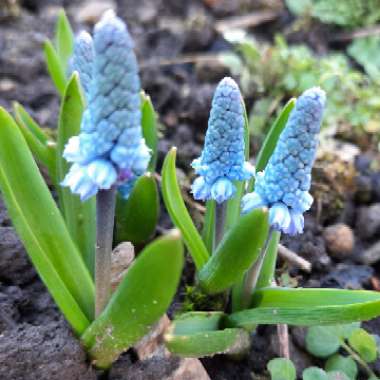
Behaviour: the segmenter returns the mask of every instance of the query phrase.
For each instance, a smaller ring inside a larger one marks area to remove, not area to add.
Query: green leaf
[[[149,172],[137,180],[131,193],[127,200],[123,199],[120,195],[117,198],[115,232],[115,239],[117,243],[124,241],[130,241],[134,244],[139,244],[148,240],[154,234],[159,214],[159,196],[156,182],[154,178]]]
[[[173,354],[185,357],[200,357],[211,356],[216,354],[227,353],[231,354],[240,352],[240,350],[247,348],[250,341],[248,333],[242,329],[231,328],[222,330],[218,329],[225,314],[221,312],[190,312],[182,315],[173,322],[169,332],[165,336],[165,343],[167,347]]]
[[[5,203],[14,226],[41,278],[48,288],[57,304],[77,333],[80,335],[92,317],[94,308],[94,287],[90,276],[75,245],[71,239],[60,213],[36,165],[24,139],[16,124],[8,113],[0,107],[0,185]]]
[[[316,357],[325,358],[337,352],[341,344],[341,340],[333,333],[334,326],[314,326],[308,329],[306,337],[306,347],[309,352]]]
[[[281,234],[279,231],[273,231],[272,236],[269,242],[267,252],[263,262],[262,268],[257,282],[256,289],[258,289],[271,286],[274,277],[276,266],[277,259],[278,245],[280,240]]]
[[[58,57],[59,57],[60,63],[64,73],[66,73],[68,66],[68,62],[73,53],[74,45],[74,37],[72,29],[64,9],[61,9],[58,16],[55,33],[55,45]]]
[[[369,362],[374,362],[377,358],[377,346],[375,338],[370,334],[366,331],[361,328],[353,331],[349,337],[348,341],[351,346],[360,356],[364,361]]]
[[[237,282],[251,265],[258,257],[263,246],[268,233],[269,227],[267,219],[267,212],[261,209],[257,209],[240,218],[236,225],[226,234],[216,250],[207,263],[201,270],[198,275],[199,284],[203,290],[210,294],[221,292]],[[256,232],[253,235],[252,231]]]
[[[296,370],[294,365],[289,359],[281,358],[277,358],[270,360],[267,365],[267,368],[270,373],[271,377],[271,380],[295,380],[296,378]]]
[[[91,274],[94,272],[94,262],[96,231],[95,197],[84,202],[81,202],[79,196],[73,194],[69,188],[60,186],[57,188],[64,217],[71,236],[77,245],[82,255],[83,259]],[[79,134],[81,120],[84,107],[84,100],[82,96],[78,74],[74,73],[70,79],[64,92],[62,99],[59,118],[57,142],[57,182],[60,183],[64,178],[69,169],[70,164],[62,157],[64,148],[70,137]]]
[[[327,373],[323,370],[317,367],[309,367],[303,371],[302,378],[304,380],[329,380],[328,377]]]
[[[158,239],[146,247],[129,269],[127,273],[103,312],[91,325],[82,336],[82,342],[88,351],[95,365],[100,368],[108,368],[117,357],[144,336],[158,319],[164,314],[171,302],[178,285],[183,265],[183,247],[179,232],[175,230],[162,238]]]
[[[348,323],[367,320],[374,318],[380,315],[380,293],[372,291],[359,291],[336,289],[306,289],[269,288],[256,291],[253,296],[251,309],[246,310],[231,314],[227,319],[227,323],[228,327],[242,327],[248,329],[252,329],[258,324],[277,324],[281,323],[285,324],[302,326],[325,325],[332,325],[340,323]]]
[[[206,213],[204,219],[204,223],[202,233],[202,238],[205,245],[208,251],[208,252],[212,252],[214,248],[215,230],[215,214],[216,204],[215,200],[210,200],[206,202]]]
[[[66,78],[64,68],[60,62],[60,58],[53,45],[50,40],[45,40],[43,47],[45,59],[47,65],[47,69],[52,80],[59,94],[63,96],[66,84]]]
[[[151,149],[152,153],[148,168],[148,171],[154,173],[156,168],[157,160],[158,129],[157,123],[157,115],[155,111],[150,97],[143,92],[142,93],[142,107],[141,105],[142,119],[141,121],[142,125],[142,130],[147,146]]]
[[[340,371],[347,375],[347,377],[351,380],[356,380],[357,375],[358,373],[358,369],[355,361],[350,357],[344,357],[340,355],[336,354],[328,359],[325,366],[325,370],[328,371]]]
[[[197,270],[200,270],[207,261],[209,257],[208,251],[191,218],[184,203],[178,183],[176,172],[176,148],[172,148],[168,153],[165,159],[162,170],[162,193],[165,205],[173,223],[181,231],[185,243],[195,263]]]
[[[50,177],[53,183],[57,184],[56,171],[56,145],[53,141],[49,141],[48,137],[45,133],[19,103],[14,103],[14,107],[15,119],[35,159],[47,168]]]
[[[356,330],[360,328],[361,323],[359,322],[352,322],[354,323],[342,324],[337,325],[330,331],[333,333],[338,337],[343,340],[348,339],[351,334]]]
[[[278,139],[286,124],[290,114],[295,105],[296,99],[292,97],[284,107],[280,114],[275,121],[271,127],[264,141],[257,157],[256,164],[256,173],[264,170],[266,166],[268,161],[272,154],[277,144]]]
[[[39,140],[43,145],[49,144],[49,137],[37,123],[28,113],[20,103],[14,101],[13,105],[15,116],[16,121],[31,132],[35,138]]]

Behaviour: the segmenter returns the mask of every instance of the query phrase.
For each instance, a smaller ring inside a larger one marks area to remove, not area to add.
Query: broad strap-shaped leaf
[[[227,233],[216,250],[207,263],[198,274],[199,284],[205,292],[212,294],[224,291],[241,279],[244,274],[259,256],[262,248],[265,243],[269,228],[267,211],[263,209],[257,209],[240,218],[236,225]]]
[[[119,195],[117,199],[116,210],[115,237],[116,243],[125,241],[129,241],[135,244],[140,244],[148,240],[154,234],[159,214],[159,195],[156,180],[149,172],[137,180],[131,193],[127,201]]]
[[[72,240],[61,215],[41,175],[29,149],[20,131],[13,119],[4,109],[0,108],[0,185],[6,206],[11,217],[14,226],[39,274],[62,311],[75,330],[80,334],[92,318],[94,307],[94,287],[90,276],[81,258],[80,254]]]
[[[49,175],[53,183],[57,184],[56,171],[56,145],[39,126],[19,103],[14,103],[14,109],[15,119],[35,159],[47,168]]]
[[[69,231],[73,239],[77,245],[81,253],[85,263],[92,275],[94,268],[94,261],[96,234],[96,212],[95,197],[84,202],[81,202],[79,196],[72,194],[70,188],[58,186],[58,192],[62,210]],[[78,74],[74,73],[68,83],[64,92],[62,99],[59,118],[56,155],[57,169],[57,180],[59,185],[61,183],[69,169],[70,165],[62,156],[65,145],[71,136],[79,134],[82,115],[84,108],[84,101],[81,90]]]
[[[141,93],[142,101],[141,107],[142,117],[141,123],[142,125],[142,130],[147,146],[152,150],[150,161],[148,167],[148,171],[154,173],[156,169],[157,159],[158,130],[158,121],[157,115],[155,111],[150,97],[144,92]]]
[[[179,281],[183,265],[183,247],[178,229],[170,233],[147,246],[132,265],[101,315],[91,324],[82,337],[82,342],[88,351],[95,365],[100,368],[108,368],[116,358],[146,334],[153,325],[165,312],[169,306],[176,291]]]
[[[372,291],[360,291],[336,289],[319,289],[307,288],[303,289],[273,288],[269,288],[256,291],[253,296],[252,308],[250,309],[231,314],[227,319],[227,326],[232,327],[241,327],[249,330],[254,328],[256,324],[285,324],[302,326],[327,325],[356,322],[368,320],[380,316],[380,293]]]
[[[220,329],[225,314],[221,312],[190,312],[182,315],[174,320],[169,332],[165,336],[165,343],[167,347],[173,354],[185,357],[199,357],[212,356],[216,354],[235,354],[247,349],[250,343],[249,335],[245,330],[237,328],[232,328]]]
[[[60,58],[51,41],[46,39],[43,46],[44,54],[48,72],[59,94],[63,96],[66,84],[66,77],[65,73],[64,68],[61,63]]]
[[[64,73],[66,74],[68,66],[68,62],[73,52],[74,46],[74,37],[72,29],[64,9],[61,9],[58,16],[55,33],[55,45],[58,57]]]
[[[209,257],[208,251],[189,214],[182,197],[176,174],[176,148],[172,148],[168,153],[165,159],[162,170],[162,193],[165,205],[173,223],[181,231],[185,243],[191,255],[198,270],[200,270],[207,261]]]

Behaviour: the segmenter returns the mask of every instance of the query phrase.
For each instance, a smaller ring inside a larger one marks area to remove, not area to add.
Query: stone
[[[104,12],[110,9],[116,10],[116,5],[114,1],[110,0],[100,1],[101,0],[91,1],[91,0],[85,2],[79,6],[76,10],[72,12],[75,19],[78,23],[83,23],[93,25],[99,21],[101,17]]]
[[[202,364],[198,359],[192,358],[181,358],[173,356],[166,358],[157,356],[153,356],[145,360],[138,361],[130,365],[126,366],[120,360],[113,365],[110,371],[109,378],[111,380],[184,380],[210,380],[210,378]]]
[[[323,235],[327,249],[331,256],[336,259],[341,260],[351,255],[353,251],[355,240],[353,232],[351,228],[347,224],[339,223],[329,226],[324,230]]]
[[[0,335],[0,378],[4,379],[31,380],[29,379],[50,380],[96,380],[96,374],[89,366],[86,361],[86,355],[81,346],[79,340],[74,337],[62,317],[57,321],[52,321],[48,322],[44,325],[34,326],[26,323],[18,325],[17,327],[6,331]]]
[[[168,357],[170,354],[163,344],[164,335],[166,331],[170,325],[170,320],[166,314],[165,314],[156,324],[147,335],[144,336],[134,347],[138,357],[141,361],[149,358],[155,355]]]
[[[363,253],[359,255],[359,258],[360,262],[366,265],[371,265],[379,261],[380,261],[380,242],[378,242],[365,249]]]
[[[112,253],[111,276],[111,286],[114,291],[122,280],[129,268],[135,258],[134,247],[130,242],[122,242],[114,249]]]
[[[356,226],[357,232],[360,237],[364,239],[369,239],[374,237],[380,230],[380,203],[376,203],[366,207],[360,207]]]
[[[360,290],[368,286],[373,275],[374,269],[370,267],[365,265],[361,265],[345,264],[341,263],[336,266],[336,269],[320,279],[321,287],[351,289],[356,290]]]

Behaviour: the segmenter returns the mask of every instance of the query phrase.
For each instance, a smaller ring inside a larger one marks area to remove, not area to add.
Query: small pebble
[[[336,259],[343,259],[351,255],[353,251],[354,245],[354,235],[352,229],[348,225],[341,223],[335,224],[328,227],[324,230],[323,235],[327,249],[331,256]]]
[[[93,25],[99,21],[103,13],[108,10],[111,9],[115,10],[116,8],[114,1],[110,0],[101,1],[97,0],[95,1],[87,1],[82,4],[73,14],[75,18],[78,23],[84,23],[88,24]]]
[[[357,233],[361,238],[366,239],[373,238],[380,230],[380,203],[375,203],[370,206],[366,207],[360,207],[356,225]]]
[[[367,265],[371,265],[379,261],[380,261],[380,242],[377,242],[365,250],[359,257],[360,262]]]

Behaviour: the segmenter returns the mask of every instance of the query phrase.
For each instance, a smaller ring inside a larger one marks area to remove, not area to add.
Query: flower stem
[[[348,352],[351,357],[361,365],[370,377],[378,378],[377,377],[377,376],[363,359],[350,347],[347,343],[342,340],[341,342],[341,346]]]
[[[241,309],[245,309],[249,306],[253,290],[256,286],[261,270],[264,260],[265,256],[267,252],[269,243],[272,237],[272,231],[274,230],[270,229],[264,245],[257,260],[255,262],[247,272],[245,276],[242,292],[241,301]]]
[[[215,234],[213,251],[217,248],[224,235],[224,229],[226,216],[227,206],[227,202],[224,202],[220,204],[217,203],[215,209]]]
[[[111,268],[112,248],[116,192],[116,188],[112,188],[109,190],[102,190],[97,193],[97,235],[95,265],[95,285],[96,289],[95,308],[95,317],[99,316],[107,304],[111,293]]]

